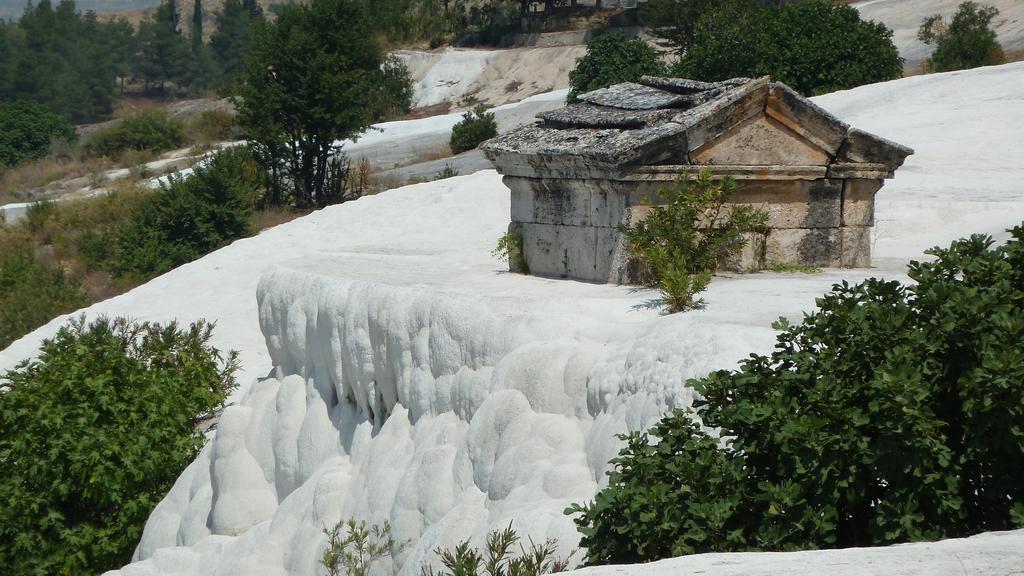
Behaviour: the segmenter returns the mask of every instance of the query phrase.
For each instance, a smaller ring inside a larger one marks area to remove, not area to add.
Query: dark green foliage
[[[146,150],[157,153],[176,148],[184,143],[184,123],[170,116],[162,109],[153,109],[141,112],[94,132],[85,142],[85,147],[90,154],[97,156],[117,157],[123,152],[129,150]]]
[[[179,33],[180,19],[174,0],[163,0],[151,18],[141,23],[138,33],[140,51],[137,62],[136,73],[146,84],[147,91],[154,90],[164,92],[168,81],[181,85],[188,83],[190,68],[190,50],[188,41]]]
[[[639,38],[629,39],[615,31],[596,36],[588,43],[587,52],[583,57],[579,58],[569,76],[570,89],[566,102],[575,102],[578,94],[624,82],[635,82],[645,75],[659,76],[666,74],[666,67],[660,61],[653,47]]]
[[[0,535],[0,564],[9,575],[97,574],[128,563],[148,515],[203,445],[204,437],[196,426],[219,409],[234,386],[235,354],[224,356],[210,345],[212,325],[201,322],[185,327],[100,319],[87,325],[82,317],[65,325],[52,340],[44,341],[38,357],[0,376]]]
[[[721,181],[713,181],[709,169],[696,176],[685,176],[678,186],[659,190],[655,204],[644,219],[621,228],[629,243],[631,251],[649,271],[651,284],[661,289],[663,302],[672,314],[702,306],[703,300],[694,297],[706,289],[716,268],[739,252],[746,243],[745,234],[763,228],[766,223],[766,214],[747,205],[733,205],[725,216],[722,209],[736,187],[735,181],[728,177]]]
[[[263,20],[263,14],[258,4],[253,3],[250,9],[239,0],[226,0],[216,18],[216,28],[210,38],[209,48],[221,78],[220,80],[225,92],[231,93],[244,69],[244,55],[248,50],[253,40],[255,29]]]
[[[52,140],[59,139],[70,141],[76,139],[74,129],[66,120],[37,103],[24,101],[0,102],[0,164],[13,165],[23,160],[43,157],[48,151]]]
[[[33,247],[27,243],[12,242],[0,247],[0,350],[6,348],[11,342],[61,314],[71,312],[88,304],[85,293],[74,279],[70,278],[61,270],[48,266],[36,257]]]
[[[340,152],[336,141],[356,137],[391,110],[403,107],[400,101],[407,92],[389,93],[396,76],[385,79],[384,53],[373,39],[364,4],[358,0],[313,0],[307,4],[284,5],[273,22],[259,27],[246,63],[244,78],[237,104],[240,123],[247,131],[259,157],[273,177],[270,205],[283,203],[288,195],[296,207],[321,207],[345,198],[341,176],[348,175],[341,162],[331,160]]]
[[[48,0],[42,0],[34,5],[29,3],[18,23],[0,23],[0,100],[30,100],[40,103],[74,123],[92,121],[106,117],[112,110],[116,76],[123,56],[133,53],[124,34],[124,22],[99,22],[93,13],[79,14],[71,0],[63,0],[55,6]]]
[[[873,278],[857,285],[837,284],[797,326],[780,319],[775,353],[749,356],[737,371],[719,371],[690,384],[703,399],[695,402],[696,415],[674,412],[646,433],[630,433],[607,484],[591,505],[573,507],[591,563],[640,562],[682,554],[718,551],[783,550],[877,545],[952,537],[1024,526],[1024,311],[1024,227],[1016,227],[1008,244],[993,249],[993,239],[979,235],[927,251],[936,261],[910,263],[913,286]],[[695,422],[719,431],[713,437]]]
[[[408,113],[411,109],[412,99],[414,95],[412,77],[408,68],[402,60],[393,53],[384,58],[381,68],[380,82],[376,88],[378,92],[377,97],[378,102],[373,105],[378,110],[374,115],[382,120],[397,117]]]
[[[494,530],[488,534],[483,550],[471,548],[468,540],[460,543],[453,549],[443,549],[439,548],[435,551],[445,569],[438,572],[431,567],[425,568],[421,576],[537,576],[566,571],[569,566],[568,560],[555,557],[556,541],[548,540],[541,544],[535,544],[531,539],[529,548],[523,546],[511,523],[502,531]]]
[[[946,24],[940,15],[934,15],[924,20],[918,32],[918,39],[927,44],[935,44],[936,48],[926,64],[928,70],[934,72],[943,72],[1004,63],[1005,59],[1002,49],[996,38],[996,33],[990,28],[991,22],[999,12],[996,8],[968,1],[960,4],[950,23]]]
[[[708,81],[716,81],[736,77],[757,77],[767,75],[790,86],[806,95],[814,95],[902,77],[902,61],[892,40],[892,32],[882,24],[861,20],[856,8],[820,0],[765,7],[743,0],[727,0],[703,10],[692,31],[692,41],[673,70],[673,75]]]
[[[484,105],[479,104],[472,110],[463,113],[463,119],[453,126],[449,144],[451,151],[456,154],[474,149],[487,140],[497,136],[497,125],[494,114],[488,111]]]
[[[168,183],[144,198],[133,212],[128,222],[112,231],[113,252],[108,255],[104,266],[117,276],[133,281],[143,281],[194,260],[235,240],[252,234],[251,216],[253,208],[266,183],[265,175],[246,147],[236,147],[218,153],[187,177],[171,176]]]
[[[505,35],[520,31],[521,5],[517,0],[493,0],[482,4],[472,4],[466,13],[466,27],[456,41],[461,45],[483,45],[498,46]]]
[[[673,46],[680,54],[684,53],[693,45],[697,24],[703,14],[723,4],[723,0],[649,0],[638,5],[642,23],[649,28],[653,35],[662,39]],[[725,0],[725,3],[740,4],[744,7],[754,6],[754,0],[744,0],[740,2]]]
[[[406,44],[418,42],[428,42],[431,48],[450,43],[465,30],[467,23],[467,14],[462,1],[438,0],[363,0],[367,7],[371,25],[375,31],[383,33],[389,40],[397,44]]]

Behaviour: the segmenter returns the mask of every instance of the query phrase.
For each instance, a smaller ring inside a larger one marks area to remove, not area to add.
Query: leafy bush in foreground
[[[76,138],[74,129],[66,120],[37,103],[26,101],[0,102],[0,164],[11,166],[27,159],[44,157],[49,150],[51,141],[55,139],[70,141]]]
[[[453,126],[449,144],[453,153],[458,154],[475,148],[485,141],[497,135],[497,125],[494,114],[487,111],[485,106],[481,104],[463,114],[463,119]]]
[[[215,413],[234,386],[235,354],[224,356],[210,345],[212,325],[201,322],[187,328],[102,319],[87,324],[82,317],[63,327],[52,340],[44,341],[39,356],[0,376],[0,523],[0,564],[6,573],[23,575],[96,574],[128,562],[149,514],[204,443],[196,424]]]
[[[247,147],[235,147],[217,153],[186,177],[172,176],[162,188],[143,198],[132,214],[129,222],[114,232],[114,248],[105,266],[118,277],[140,280],[161,274],[253,233],[251,219],[254,204],[264,188],[265,175]]]
[[[874,545],[952,537],[1024,526],[1024,295],[1024,227],[1016,227],[1008,244],[992,249],[992,238],[979,235],[955,242],[949,249],[932,249],[933,262],[911,262],[909,273],[916,286],[872,278],[858,285],[838,284],[798,326],[780,320],[776,351],[769,356],[751,355],[737,371],[720,371],[690,383],[704,399],[694,403],[696,415],[674,412],[647,432],[628,434],[607,485],[590,505],[573,507],[590,563],[626,563],[701,552],[800,549]],[[711,436],[696,421],[719,431]]]
[[[991,21],[999,12],[996,8],[971,2],[963,2],[959,6],[951,21],[947,24],[940,15],[933,15],[923,21],[918,32],[918,39],[927,44],[935,44],[936,48],[926,63],[927,70],[934,72],[941,72],[973,68],[981,66],[1000,64],[1006,60],[1001,46],[996,40],[997,35],[990,27]]]

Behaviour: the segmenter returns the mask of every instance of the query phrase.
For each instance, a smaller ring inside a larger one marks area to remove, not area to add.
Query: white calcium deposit
[[[579,542],[565,506],[592,498],[620,445],[615,434],[647,427],[669,409],[687,406],[693,397],[684,379],[731,366],[750,352],[769,352],[775,340],[769,324],[781,314],[797,320],[832,283],[878,275],[901,279],[908,259],[921,257],[923,249],[974,232],[998,233],[1024,219],[1023,63],[959,73],[911,78],[820,97],[817,102],[851,123],[917,149],[877,198],[876,270],[826,270],[818,275],[768,273],[717,277],[706,294],[707,310],[661,316],[648,290],[506,274],[490,252],[508,224],[509,194],[493,171],[397,189],[327,209],[231,245],[123,295],[85,309],[86,315],[119,314],[142,320],[216,320],[215,346],[241,351],[241,386],[198,459],[190,465],[149,519],[133,563],[113,575],[322,575],[323,528],[348,517],[392,524],[396,545],[380,572],[412,575],[435,557],[431,551],[509,524],[536,541],[555,538],[564,556]],[[796,554],[700,555],[651,565],[597,569],[587,574],[768,574],[944,573],[957,557],[967,573],[999,573],[999,566],[1024,566],[1024,532],[934,544]],[[0,369],[29,356],[65,319],[61,317],[0,352]]]

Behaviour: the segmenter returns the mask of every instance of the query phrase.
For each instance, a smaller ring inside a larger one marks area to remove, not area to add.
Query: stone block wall
[[[673,185],[678,173],[666,166],[652,177],[650,168],[644,174],[615,179],[532,178],[506,175],[504,181],[511,191],[511,226],[522,235],[524,256],[531,274],[598,282],[631,283],[636,281],[636,266],[631,264],[624,236],[619,230],[619,225],[642,219],[648,209],[643,200],[655,201],[657,189]],[[728,269],[748,271],[759,269],[770,263],[788,263],[826,267],[862,267],[870,265],[870,228],[873,224],[874,195],[883,183],[881,179],[857,179],[827,178],[787,180],[763,177],[742,178],[728,205],[745,204],[765,211],[768,216],[768,231],[763,234],[752,234],[739,257],[725,264]]]

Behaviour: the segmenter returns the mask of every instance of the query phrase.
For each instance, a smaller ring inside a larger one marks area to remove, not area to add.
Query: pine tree
[[[165,90],[165,82],[170,81],[184,84],[188,84],[190,51],[179,31],[180,18],[173,0],[164,0],[151,19],[142,24],[139,31],[140,47],[139,73],[146,83],[147,90],[155,85],[161,93]]]
[[[226,0],[216,18],[216,28],[210,39],[210,46],[213,59],[221,76],[222,90],[231,93],[231,87],[237,80],[243,69],[244,63],[244,55],[249,49],[252,43],[255,29],[263,20],[263,14],[258,4],[250,0]]]
[[[192,18],[191,39],[193,53],[197,53],[201,49],[203,42],[203,11],[202,9],[201,0],[195,0],[194,5],[194,9]]]

